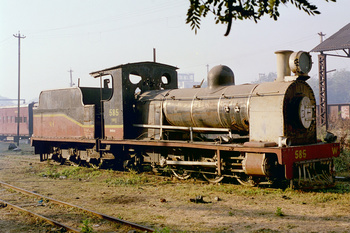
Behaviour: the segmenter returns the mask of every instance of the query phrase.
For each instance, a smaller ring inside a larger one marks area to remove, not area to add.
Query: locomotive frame
[[[270,184],[279,183],[284,180],[290,181],[290,186],[298,188],[322,188],[334,185],[333,157],[339,156],[340,150],[339,143],[328,143],[317,141],[316,136],[315,103],[313,92],[305,82],[308,72],[298,69],[295,76],[290,76],[290,66],[285,64],[291,56],[297,64],[301,55],[305,57],[305,53],[294,54],[290,51],[277,52],[282,64],[278,69],[278,80],[274,83],[234,86],[234,77],[229,68],[221,66],[214,69],[208,75],[209,88],[177,89],[177,76],[176,67],[153,62],[131,63],[93,72],[92,77],[100,79],[100,88],[81,87],[44,91],[40,95],[38,108],[34,109],[34,133],[31,141],[41,160],[52,159],[62,162],[68,160],[78,163],[87,163],[98,166],[108,161],[113,162],[115,166],[138,167],[147,164],[158,170],[170,169],[178,179],[187,179],[194,172],[203,174],[204,178],[213,183],[219,182],[225,177],[233,177],[245,185]],[[267,99],[274,110],[268,110],[263,105]],[[135,83],[131,76],[138,76],[139,80]]]

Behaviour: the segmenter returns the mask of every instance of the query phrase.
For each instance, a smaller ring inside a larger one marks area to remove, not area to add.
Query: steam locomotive
[[[77,163],[87,163],[94,166],[100,166],[108,162],[126,168],[140,168],[146,165],[158,171],[165,170],[171,171],[178,179],[188,179],[193,173],[202,174],[205,179],[214,183],[220,182],[224,177],[230,177],[245,185],[272,184],[288,181],[291,187],[300,188],[322,188],[334,185],[333,157],[339,156],[340,150],[339,143],[335,143],[331,136],[327,142],[322,142],[316,138],[316,103],[313,91],[306,82],[312,64],[310,55],[304,51],[295,52],[287,50],[277,52],[277,79],[271,83],[235,85],[233,72],[229,67],[221,65],[212,68],[208,74],[208,84],[206,88],[197,87],[186,89],[178,89],[176,67],[154,62],[145,62],[125,64],[91,73],[92,77],[100,79],[100,88],[80,87],[42,91],[39,98],[39,104],[34,110],[34,132],[32,138],[32,144],[42,160],[53,159],[59,162],[71,161]]]

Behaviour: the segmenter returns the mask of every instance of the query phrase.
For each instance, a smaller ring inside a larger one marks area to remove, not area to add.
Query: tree
[[[310,0],[190,0],[190,6],[187,13],[186,23],[190,25],[192,30],[195,30],[195,34],[199,28],[200,30],[200,24],[201,18],[207,16],[208,12],[212,12],[214,14],[216,23],[227,24],[227,28],[225,36],[229,35],[232,24],[232,20],[243,20],[248,19],[253,20],[257,23],[265,13],[275,20],[277,20],[280,15],[278,9],[281,3],[285,5],[289,3],[294,5],[294,6],[310,15],[315,15],[321,13],[317,10],[317,6],[310,3]],[[324,0],[327,2],[336,2],[336,0]]]
[[[256,81],[251,82],[257,84],[259,83],[272,82],[277,78],[277,73],[275,72],[269,72],[268,75],[264,74],[259,74],[259,79]]]
[[[337,104],[350,103],[350,91],[349,93],[350,85],[350,72],[345,70],[342,70],[331,73],[327,76],[327,100],[328,104]],[[314,90],[317,102],[318,102],[319,90],[319,82],[318,78],[312,78],[307,81],[312,88]]]

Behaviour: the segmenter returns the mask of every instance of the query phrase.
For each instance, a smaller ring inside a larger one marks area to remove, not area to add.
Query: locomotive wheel
[[[64,165],[66,161],[66,159],[59,155],[58,156],[56,155],[52,155],[50,159],[54,164],[60,165]]]
[[[105,161],[102,159],[92,159],[89,164],[92,168],[96,169],[100,169],[101,168],[105,165]]]
[[[245,180],[240,178],[236,178],[237,180],[241,185],[253,187],[255,185],[251,182],[249,181],[251,180]]]
[[[221,182],[223,180],[224,176],[219,176],[215,174],[208,174],[202,173],[203,176],[205,180],[206,180],[210,183],[215,183],[213,184]]]
[[[190,178],[191,174],[192,173],[182,169],[171,169],[171,170],[175,177],[179,179],[180,180],[185,180],[189,178]]]
[[[62,160],[51,160],[51,163],[55,165],[64,165],[66,161],[65,159],[60,159]]]
[[[71,156],[69,159],[70,165],[73,166],[77,167],[81,166],[85,166],[85,161],[82,160],[78,157]]]
[[[251,177],[244,174],[245,175],[242,175],[238,177],[236,177],[237,180],[241,185],[248,186],[252,187],[258,185],[260,181],[258,180],[260,179],[254,179]]]
[[[70,160],[70,165],[76,167],[82,166],[82,163],[81,162],[73,161],[75,162],[71,161]]]

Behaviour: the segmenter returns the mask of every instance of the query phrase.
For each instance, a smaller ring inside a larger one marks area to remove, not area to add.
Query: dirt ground
[[[350,232],[350,184],[338,182],[336,188],[325,191],[318,191],[306,192],[286,189],[251,188],[229,183],[214,185],[195,179],[180,182],[169,176],[155,176],[147,174],[127,173],[108,170],[100,170],[70,166],[61,166],[46,162],[40,163],[38,155],[33,155],[32,150],[29,145],[21,145],[22,151],[16,152],[7,150],[8,143],[0,143],[0,180],[7,183],[57,199],[71,203],[109,215],[154,228],[159,232]],[[10,209],[0,207],[0,232],[54,232],[56,229]],[[197,203],[192,201],[198,196],[203,196],[203,202]],[[98,233],[98,225],[92,225]]]

